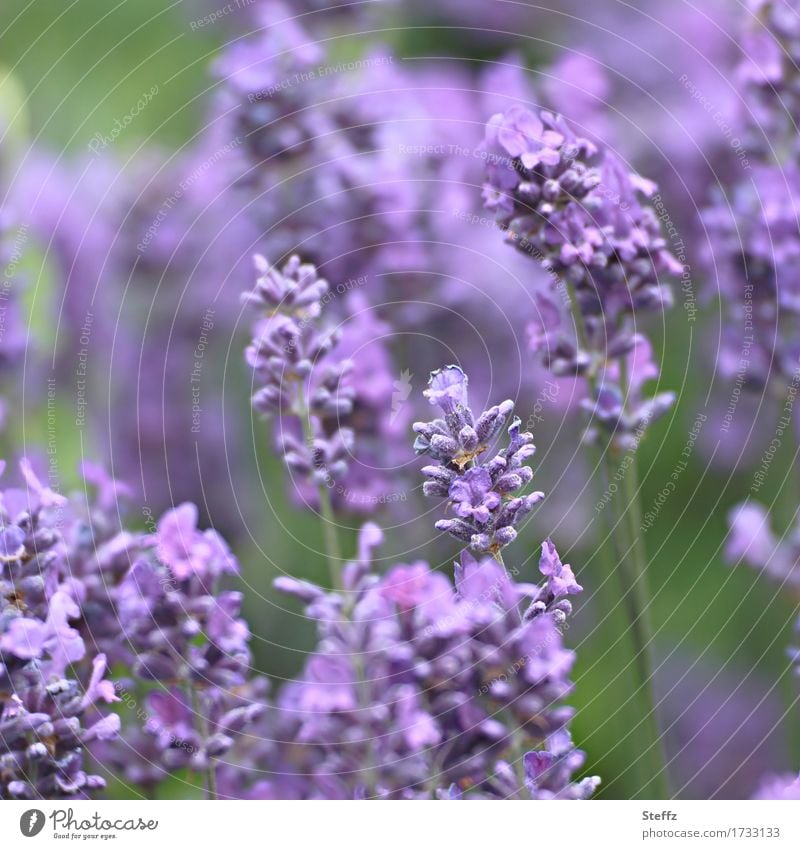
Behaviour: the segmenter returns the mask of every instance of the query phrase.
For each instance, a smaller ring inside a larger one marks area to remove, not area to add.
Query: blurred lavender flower
[[[515,496],[533,477],[532,469],[524,463],[534,452],[531,434],[521,431],[521,421],[516,417],[508,429],[509,445],[490,458],[480,459],[489,449],[513,410],[513,402],[508,400],[483,412],[476,420],[468,404],[467,377],[459,367],[451,365],[432,373],[425,395],[431,404],[441,409],[444,417],[427,423],[418,422],[413,425],[417,436],[414,447],[418,454],[426,454],[438,461],[438,465],[423,467],[422,472],[429,479],[424,485],[424,494],[448,499],[458,518],[436,521],[436,528],[450,534],[478,551],[496,555],[518,535],[515,528],[544,496],[541,492]]]
[[[751,127],[746,139],[748,147],[756,147],[764,157],[774,156],[781,161],[796,155],[798,147],[796,118],[800,111],[800,95],[797,84],[800,55],[800,17],[795,0],[747,0],[748,13],[741,38],[742,59],[737,69],[737,77],[750,110]]]
[[[771,528],[771,518],[766,508],[754,502],[746,502],[733,509],[729,515],[729,533],[725,550],[726,560],[735,565],[744,563],[779,583],[780,587],[796,597],[800,586],[800,527],[796,526],[790,533],[778,538]],[[800,677],[800,645],[788,648],[787,654]],[[800,618],[794,629],[800,635]]]
[[[782,800],[795,801],[800,800],[800,776],[794,775],[774,775],[765,777],[753,798],[759,800]]]
[[[800,173],[790,162],[785,165],[757,164],[754,173],[733,186],[728,199],[719,194],[703,215],[712,239],[708,261],[719,284],[727,316],[718,364],[723,377],[737,379],[743,387],[759,392],[772,383],[775,390],[798,377],[798,361],[800,357],[800,338],[796,331],[800,302],[797,273],[800,268],[800,237],[797,226]]]
[[[216,760],[232,748],[238,735],[261,715],[262,707],[250,698],[249,628],[240,615],[242,596],[238,591],[216,589],[222,577],[238,573],[238,566],[223,539],[213,530],[200,531],[197,527],[198,512],[194,505],[184,504],[162,516],[155,534],[142,540],[141,553],[112,595],[125,639],[134,655],[132,671],[140,680],[161,682],[165,688],[151,692],[147,698],[148,718],[143,731],[155,736],[166,770],[184,767],[214,773]],[[213,785],[207,789],[214,795]]]
[[[394,566],[383,578],[371,572],[371,551],[382,540],[378,527],[369,524],[362,530],[359,558],[344,569],[342,593],[332,593],[289,577],[277,579],[277,587],[302,599],[318,624],[319,646],[308,660],[303,677],[282,691],[280,709],[295,722],[294,740],[304,745],[302,762],[296,764],[291,786],[306,778],[302,796],[316,798],[457,798],[461,796],[497,798],[527,794],[534,798],[587,798],[599,782],[594,777],[573,784],[572,774],[584,761],[564,730],[573,712],[559,703],[572,689],[567,678],[574,656],[563,647],[558,624],[571,608],[565,594],[578,590],[550,543],[545,544],[540,570],[548,579],[541,587],[517,583],[508,571],[492,559],[477,561],[465,552],[456,568],[456,587],[424,563]]]
[[[797,589],[800,585],[800,570],[797,565],[800,560],[800,529],[796,529],[790,534],[779,540],[771,528],[771,521],[768,511],[761,505],[755,502],[745,502],[732,510],[728,516],[729,532],[725,550],[726,559],[733,564],[744,563],[775,580],[788,589]]]

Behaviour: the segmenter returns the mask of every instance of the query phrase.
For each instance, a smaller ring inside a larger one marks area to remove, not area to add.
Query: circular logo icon
[[[45,816],[43,812],[37,809],[30,809],[22,814],[20,821],[20,829],[22,834],[28,837],[32,837],[38,835],[43,829],[45,822]]]

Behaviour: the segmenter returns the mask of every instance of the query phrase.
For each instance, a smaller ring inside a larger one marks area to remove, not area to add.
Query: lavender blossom
[[[198,514],[194,505],[184,504],[162,516],[155,534],[142,540],[140,555],[114,592],[115,607],[128,645],[133,653],[132,671],[140,680],[160,682],[164,688],[150,692],[146,700],[148,718],[142,730],[156,738],[157,748],[165,754],[161,761],[167,770],[184,767],[213,773],[218,759],[234,746],[236,737],[259,718],[263,707],[251,698],[249,628],[240,615],[242,596],[238,591],[216,589],[221,578],[238,573],[238,565],[221,537],[212,530],[200,531],[197,527]]]
[[[326,486],[344,475],[353,443],[353,429],[341,426],[341,420],[351,413],[353,406],[353,392],[346,380],[351,365],[349,361],[331,362],[326,356],[335,348],[340,333],[322,331],[317,320],[321,313],[323,298],[329,290],[327,281],[319,276],[314,265],[301,263],[299,257],[293,256],[281,269],[270,267],[262,257],[256,257],[256,265],[261,275],[253,292],[246,295],[246,300],[264,310],[265,316],[256,327],[256,335],[246,353],[246,358],[254,373],[254,380],[258,386],[252,400],[255,409],[267,415],[277,414],[290,419],[292,424],[282,423],[280,443],[285,460],[290,469],[320,486]]]
[[[778,538],[771,528],[769,513],[763,506],[754,502],[746,502],[733,509],[729,515],[729,534],[725,551],[726,558],[733,564],[744,563],[780,584],[782,588],[796,595],[800,584],[800,526],[795,526],[791,533]],[[788,647],[787,654],[796,671],[800,677],[800,640],[797,645]],[[800,636],[800,618],[795,626],[795,633]]]
[[[67,500],[39,482],[26,460],[21,465],[25,489],[5,489],[0,496],[0,699],[0,799],[83,797],[106,786],[104,777],[84,771],[84,752],[93,742],[116,738],[120,725],[118,716],[99,712],[100,704],[118,701],[112,683],[105,678],[108,663],[103,653],[92,654],[76,626],[81,615],[79,585],[70,581],[68,547],[59,529]],[[85,680],[74,676],[82,667],[86,672]]]
[[[295,719],[294,739],[304,747],[291,783],[306,778],[303,798],[432,798],[530,796],[534,798],[587,798],[599,782],[597,778],[573,783],[572,774],[584,762],[564,729],[573,712],[560,702],[572,689],[567,677],[574,655],[563,647],[558,625],[570,608],[566,596],[580,590],[548,541],[539,567],[548,580],[540,586],[518,583],[505,568],[490,558],[478,562],[465,552],[456,568],[456,586],[423,562],[397,565],[381,578],[371,571],[371,552],[382,536],[376,526],[367,524],[362,532],[359,558],[344,569],[342,593],[331,593],[291,578],[279,578],[277,587],[302,599],[318,624],[319,646],[308,660],[302,678],[285,688],[279,704],[284,715]]]
[[[541,491],[519,496],[519,491],[529,483],[534,473],[524,462],[534,453],[531,434],[521,431],[521,421],[515,417],[508,429],[509,445],[490,457],[483,458],[513,410],[513,402],[508,400],[483,412],[476,420],[468,403],[466,374],[457,366],[452,365],[432,373],[425,395],[431,404],[441,408],[444,417],[428,423],[418,422],[413,425],[417,436],[414,446],[417,454],[426,454],[438,461],[438,465],[423,467],[422,472],[428,479],[423,488],[425,495],[449,499],[457,518],[436,521],[436,529],[449,533],[477,551],[496,555],[517,537],[516,527],[544,496]]]
[[[655,194],[656,186],[628,170],[622,161],[608,151],[596,165],[597,150],[591,141],[577,136],[561,117],[544,111],[539,116],[517,105],[490,118],[483,148],[487,163],[484,202],[506,232],[508,242],[543,266],[551,276],[553,289],[572,304],[579,325],[577,339],[570,338],[557,299],[540,292],[537,297],[543,328],[534,345],[555,375],[586,375],[594,388],[589,410],[617,441],[630,441],[635,421],[643,419],[639,411],[625,411],[627,387],[609,385],[609,363],[630,354],[638,342],[630,316],[662,311],[671,305],[673,296],[661,278],[683,270],[666,245],[655,208],[645,201]],[[664,393],[647,406],[651,419],[665,412],[675,399]],[[594,385],[601,374],[604,387]]]

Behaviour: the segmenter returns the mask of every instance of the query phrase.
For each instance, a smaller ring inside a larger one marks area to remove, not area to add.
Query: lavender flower
[[[729,515],[729,533],[725,551],[726,558],[734,565],[744,563],[777,582],[786,590],[795,594],[800,586],[800,526],[796,526],[792,531],[779,539],[772,530],[768,511],[761,505],[754,502],[746,502],[733,509]],[[787,654],[800,676],[800,646],[789,647]],[[794,629],[800,635],[800,618]]]
[[[556,375],[587,375],[594,389],[589,409],[616,440],[629,442],[634,421],[643,418],[638,411],[625,411],[627,388],[611,384],[609,362],[627,356],[638,343],[629,316],[661,311],[672,304],[671,292],[660,277],[678,274],[682,268],[666,246],[655,209],[645,201],[656,192],[653,184],[628,170],[618,158],[606,150],[599,164],[594,164],[597,152],[593,143],[576,135],[561,117],[545,111],[538,116],[523,107],[516,106],[490,119],[483,148],[487,162],[484,201],[516,248],[539,262],[551,275],[554,289],[576,309],[578,339],[570,338],[558,302],[549,295],[537,293],[542,330],[536,333],[534,347]],[[662,414],[675,399],[664,393],[648,407],[651,417]],[[601,389],[595,386],[599,375],[603,377]]]
[[[425,395],[431,404],[441,408],[444,417],[428,423],[418,422],[413,425],[417,436],[414,446],[418,454],[427,454],[438,461],[438,465],[423,467],[422,472],[429,479],[423,487],[425,495],[448,498],[458,518],[437,521],[436,527],[467,543],[475,550],[496,555],[517,537],[516,527],[544,496],[540,491],[525,495],[516,494],[531,481],[533,472],[524,462],[534,453],[531,434],[521,431],[521,421],[516,417],[508,429],[509,445],[491,457],[483,458],[513,410],[513,402],[508,400],[483,412],[476,420],[468,404],[467,377],[459,367],[451,365],[432,373]]]
[[[216,760],[232,748],[238,735],[261,716],[262,706],[251,698],[249,629],[240,615],[242,593],[216,588],[223,576],[237,574],[238,566],[224,541],[213,531],[197,530],[197,508],[186,503],[162,516],[154,536],[142,540],[140,555],[114,592],[114,601],[127,643],[134,655],[132,670],[140,680],[161,682],[164,688],[149,693],[146,701],[148,718],[142,730],[156,738],[157,748],[165,753],[162,761],[167,770],[185,766],[214,775]],[[207,789],[214,796],[213,785]]]
[[[104,777],[84,772],[84,751],[91,743],[116,737],[120,719],[114,714],[104,715],[98,711],[100,704],[117,701],[111,682],[105,679],[107,663],[104,653],[91,654],[75,625],[82,613],[78,603],[80,585],[70,581],[68,547],[59,529],[66,500],[41,483],[25,460],[21,466],[25,489],[6,489],[0,496],[0,737],[0,798],[55,798],[84,796],[105,786]],[[74,675],[81,667],[87,672],[84,681]]]
[[[353,431],[339,423],[352,412],[353,394],[345,379],[351,367],[350,361],[334,362],[326,359],[337,343],[340,332],[323,333],[318,322],[324,297],[329,289],[327,281],[319,276],[314,265],[301,263],[299,257],[293,256],[281,269],[270,267],[262,257],[256,257],[256,265],[261,274],[254,291],[246,295],[246,301],[258,305],[266,314],[256,328],[256,335],[246,353],[246,358],[254,373],[254,379],[259,387],[252,398],[254,408],[268,415],[278,414],[292,419],[291,425],[283,424],[280,442],[285,460],[290,469],[323,487],[345,474],[349,454],[353,446]]]
[[[492,559],[477,561],[465,552],[456,568],[456,587],[424,563],[396,565],[382,578],[371,572],[371,552],[382,536],[376,526],[367,524],[362,532],[359,558],[344,569],[342,593],[331,593],[291,578],[278,579],[279,588],[302,599],[318,624],[319,646],[308,660],[302,678],[284,690],[280,703],[284,715],[295,718],[294,739],[303,744],[303,761],[296,766],[291,785],[307,775],[304,798],[453,798],[462,796],[496,798],[525,794],[538,798],[587,798],[597,785],[597,778],[573,784],[572,774],[584,762],[564,729],[573,712],[559,703],[572,689],[567,677],[574,655],[563,647],[558,625],[570,608],[566,595],[580,590],[550,543],[545,544],[540,569],[548,578],[543,585],[518,584],[505,568]]]

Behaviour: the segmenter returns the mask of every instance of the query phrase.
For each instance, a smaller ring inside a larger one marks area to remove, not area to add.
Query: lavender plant
[[[540,320],[535,326],[532,344],[554,374],[586,376],[592,394],[586,405],[592,421],[608,433],[607,439],[621,451],[640,438],[646,426],[668,410],[674,401],[674,393],[662,393],[646,400],[631,394],[630,375],[626,375],[626,359],[642,340],[631,319],[649,312],[661,312],[672,304],[671,291],[661,278],[679,273],[682,268],[666,246],[655,210],[640,199],[655,193],[655,185],[630,172],[614,153],[605,151],[600,165],[592,164],[598,152],[593,143],[576,135],[561,117],[545,112],[538,116],[523,107],[512,107],[508,112],[495,115],[488,124],[484,148],[488,162],[484,195],[485,207],[494,213],[510,244],[545,266],[551,277],[553,293],[537,293]],[[570,338],[562,307],[565,302],[572,311],[577,338]]]
[[[563,646],[560,627],[571,608],[567,596],[580,591],[569,566],[562,564],[551,542],[544,543],[539,569],[547,579],[540,587],[520,583],[492,557],[477,561],[465,551],[456,567],[455,586],[423,562],[395,565],[382,577],[373,572],[370,553],[383,537],[376,525],[367,525],[361,532],[359,557],[344,569],[342,591],[336,594],[289,577],[277,579],[277,587],[305,601],[308,615],[317,621],[319,646],[307,661],[303,676],[284,690],[279,706],[294,721],[293,737],[304,745],[290,785],[309,798],[488,798],[583,799],[593,794],[598,778],[572,779],[585,760],[565,729],[573,713],[560,702],[573,688],[567,677],[575,656]]]
[[[487,164],[483,196],[486,208],[493,212],[509,243],[547,270],[551,283],[549,292],[536,292],[538,315],[532,333],[532,346],[555,376],[583,376],[589,389],[583,406],[590,417],[585,439],[600,447],[609,481],[617,472],[626,503],[617,510],[616,522],[610,532],[616,545],[617,568],[634,643],[642,721],[648,729],[651,766],[642,792],[656,786],[658,794],[667,794],[665,767],[652,690],[652,627],[649,621],[649,595],[646,588],[647,555],[641,537],[635,452],[649,425],[673,406],[675,396],[670,391],[647,397],[641,392],[645,381],[658,375],[646,337],[634,330],[647,313],[661,313],[672,304],[671,292],[663,278],[678,274],[682,267],[668,249],[655,208],[647,202],[657,187],[629,170],[618,157],[606,149],[599,161],[596,145],[576,135],[562,117],[545,111],[538,115],[519,105],[489,119],[484,146]]]
[[[293,255],[281,269],[272,267],[261,257],[255,258],[260,275],[253,293],[245,294],[245,300],[264,310],[265,316],[256,327],[256,335],[245,354],[258,387],[252,398],[253,408],[267,415],[281,417],[279,439],[281,453],[289,469],[317,485],[324,523],[327,549],[334,578],[339,557],[329,486],[344,475],[354,440],[353,430],[340,423],[353,410],[353,390],[345,381],[352,363],[327,359],[337,344],[340,331],[323,332],[318,321],[322,310],[322,300],[329,290],[328,282],[318,274],[314,265],[301,263],[299,257]]]

